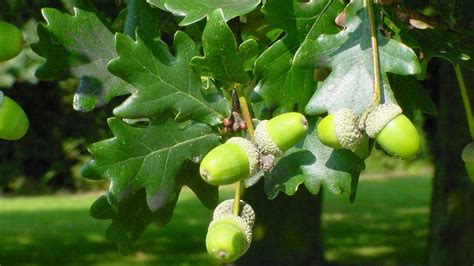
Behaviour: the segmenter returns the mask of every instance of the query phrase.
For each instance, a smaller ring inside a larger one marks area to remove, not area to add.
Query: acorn
[[[23,47],[23,36],[21,30],[15,26],[9,23],[0,20],[0,62],[9,60],[15,57],[22,51]]]
[[[334,113],[327,116],[320,121],[317,127],[317,136],[324,145],[337,149],[348,149],[354,151],[358,149],[363,139],[363,133],[358,126],[358,117],[351,109],[343,108]]]
[[[290,112],[275,117],[269,120],[262,120],[257,126],[255,130],[255,143],[257,147],[262,154],[271,154],[279,157],[285,151],[297,144],[306,135],[308,128],[308,123],[306,119],[302,114],[295,112]]]
[[[252,229],[255,219],[255,215],[251,206],[243,201],[240,201],[240,212],[238,216],[232,214],[233,205],[234,199],[223,201],[215,210],[213,216],[213,220],[209,226],[206,238],[206,247],[209,254],[217,260],[223,263],[233,262],[242,256],[248,249],[252,240]]]
[[[3,96],[3,101],[0,105],[0,138],[7,140],[17,140],[23,137],[26,133],[29,127],[29,121],[27,116],[21,107],[13,100],[7,96]]]
[[[472,182],[474,182],[474,142],[472,142],[469,144],[463,149],[462,154],[462,160],[464,161],[466,170]]]
[[[240,137],[233,137],[223,144],[218,146],[209,152],[203,159],[200,165],[200,175],[209,184],[218,186],[231,184],[254,175],[259,169],[259,153],[255,146],[248,140]]]
[[[366,132],[369,137],[374,138],[376,141],[387,153],[400,159],[411,159],[417,156],[421,149],[421,144],[420,137],[417,130],[411,121],[403,114],[401,109],[398,105],[386,103],[378,106],[377,108],[368,114],[366,121]]]

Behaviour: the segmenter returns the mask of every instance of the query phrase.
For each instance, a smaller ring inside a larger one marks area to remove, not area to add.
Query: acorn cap
[[[231,214],[226,214],[228,215],[223,215],[216,219],[213,219],[211,223],[209,225],[208,230],[216,224],[222,222],[228,222],[233,224],[237,226],[242,232],[245,236],[247,242],[249,247],[252,240],[252,230],[249,224],[246,223],[244,219],[238,216]]]
[[[252,207],[248,204],[242,200],[240,200],[239,215],[239,217],[243,219],[250,227],[251,228],[253,228],[255,220],[255,213]],[[213,215],[213,219],[215,220],[219,218],[224,216],[233,214],[233,209],[234,199],[228,199],[219,204],[214,211]]]
[[[371,138],[375,138],[388,123],[396,117],[401,114],[402,114],[402,110],[399,106],[395,104],[386,103],[378,106],[373,111],[368,114],[366,122],[366,131],[367,135]]]
[[[244,151],[247,155],[248,159],[249,171],[250,172],[249,176],[252,176],[259,171],[259,152],[255,146],[248,140],[244,138],[240,137],[233,137],[226,141],[226,143],[234,143],[240,146]]]
[[[474,162],[474,142],[471,142],[463,149],[462,154],[462,160],[466,163]]]
[[[260,150],[261,153],[266,154],[272,154],[276,156],[280,156],[284,153],[283,152],[273,141],[268,133],[267,126],[268,120],[262,120],[257,126],[255,130],[255,142],[257,146],[258,150]]]
[[[359,146],[362,141],[363,135],[362,131],[359,130],[358,125],[358,118],[356,114],[352,110],[347,108],[339,109],[335,114],[334,123],[334,128],[336,137],[339,142],[343,148],[351,150],[356,150]]]

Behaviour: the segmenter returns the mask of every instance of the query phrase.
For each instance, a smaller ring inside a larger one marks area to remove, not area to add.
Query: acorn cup
[[[243,201],[240,201],[240,212],[238,216],[233,214],[232,213],[234,199],[223,201],[216,209],[215,208],[213,219],[208,228],[208,232],[206,238],[206,247],[209,254],[215,259],[223,263],[233,262],[242,256],[249,248],[252,238],[252,229],[255,219],[255,215],[253,210],[248,204]]]
[[[223,144],[218,146],[209,152],[203,159],[200,165],[200,176],[209,184],[218,186],[231,184],[255,174],[259,169],[259,153],[255,146],[248,140],[240,137],[233,137]]]
[[[468,175],[472,182],[474,182],[474,142],[472,142],[469,144],[463,149],[462,154],[462,160],[464,161],[466,170]]]
[[[351,109],[343,108],[334,113],[327,116],[320,121],[317,126],[317,134],[322,144],[335,149],[348,149],[354,151],[358,149],[363,139],[363,132],[358,127],[358,117]]]
[[[295,112],[290,112],[275,117],[269,120],[262,120],[257,126],[255,130],[255,144],[260,152],[265,155],[270,154],[276,156],[280,156],[285,151],[297,144],[302,139],[305,137],[308,129],[308,123],[306,119],[302,114]]]
[[[366,122],[366,132],[369,137],[374,138],[379,145],[389,154],[400,159],[413,159],[418,155],[421,149],[421,141],[417,130],[411,121],[403,114],[401,109],[398,105],[386,103],[378,106],[377,108],[368,114]]]
[[[7,96],[3,96],[3,101],[0,105],[0,139],[11,140],[17,140],[23,137],[26,133],[29,127],[29,121],[27,116],[21,107],[13,100]]]

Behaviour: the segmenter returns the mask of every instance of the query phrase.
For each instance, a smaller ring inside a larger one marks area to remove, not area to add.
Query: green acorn
[[[462,160],[464,161],[466,170],[472,182],[474,182],[474,142],[472,142],[469,144],[463,149],[462,154]]]
[[[200,175],[209,184],[218,186],[231,184],[251,176],[259,170],[259,155],[258,151],[250,141],[240,137],[234,137],[229,139],[226,143],[218,146],[209,152],[203,159],[200,165]]]
[[[285,151],[292,147],[300,141],[305,136],[308,129],[308,123],[306,119],[302,114],[295,112],[290,112],[275,117],[269,120],[262,120],[257,126],[255,130],[255,143],[257,147],[262,154],[271,154],[276,156],[280,156]]]
[[[29,122],[27,117],[25,113],[21,107],[13,100],[7,96],[3,96],[3,101],[0,105],[0,138],[7,140],[17,140],[23,137],[26,133],[29,127]]]
[[[343,108],[334,113],[327,116],[320,121],[317,127],[317,136],[324,145],[337,149],[348,149],[354,151],[358,149],[363,139],[363,132],[358,127],[358,117],[351,109]]]
[[[209,226],[206,238],[206,247],[209,254],[217,260],[223,263],[233,262],[242,256],[248,249],[252,240],[252,229],[255,219],[255,215],[251,206],[243,201],[240,201],[240,212],[238,216],[232,214],[233,205],[234,199],[223,201],[215,210],[213,216],[213,220]]]
[[[403,114],[401,109],[398,105],[392,104],[382,104],[368,114],[366,122],[366,132],[369,137],[374,138],[379,145],[389,154],[401,159],[411,159],[417,156],[421,149],[421,142],[417,130],[411,121]]]
[[[15,26],[9,23],[0,20],[0,62],[9,60],[15,57],[22,51],[23,45],[23,36],[21,31]]]

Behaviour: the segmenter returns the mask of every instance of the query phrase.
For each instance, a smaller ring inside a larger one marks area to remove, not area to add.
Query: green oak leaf
[[[112,98],[132,92],[133,87],[108,72],[106,68],[108,62],[117,56],[114,45],[114,35],[104,23],[102,18],[88,0],[75,1],[74,16],[67,15],[55,9],[47,8],[41,10],[48,25],[39,24],[38,28],[39,42],[32,45],[32,49],[47,60],[36,72],[38,78],[44,80],[62,80],[72,77],[79,78],[81,82],[74,96],[74,110],[88,111],[108,103]]]
[[[331,68],[331,72],[320,88],[314,94],[305,109],[308,114],[315,115],[327,112],[332,113],[342,108],[350,108],[357,113],[363,113],[372,103],[373,88],[374,80],[373,76],[372,53],[369,21],[361,0],[354,0],[345,9],[346,22],[342,31],[334,35],[323,34],[314,40],[307,38],[295,55],[294,64],[302,66],[318,68],[324,67]],[[399,42],[386,38],[378,34],[382,90],[381,95],[382,102],[396,102],[387,77],[386,72],[402,75],[409,75],[418,73],[421,69],[416,55],[410,48]]]
[[[214,125],[219,124],[229,112],[228,101],[215,89],[205,89],[202,84],[200,76],[195,73],[189,65],[192,58],[199,54],[198,49],[192,40],[185,33],[177,31],[174,38],[176,57],[171,54],[167,45],[163,42],[148,41],[141,38],[139,33],[136,42],[121,33],[116,35],[116,47],[119,57],[111,61],[108,66],[110,72],[133,85],[137,90],[119,106],[114,109],[114,115],[123,118],[150,118],[154,119],[164,116],[168,112],[173,112],[176,119],[181,120],[190,118]]]
[[[163,22],[166,18],[161,13],[166,13],[158,9],[153,7],[148,3],[144,0],[135,0],[135,5],[128,5],[126,10],[127,14],[126,20],[124,22],[124,28],[123,33],[134,38],[137,30],[142,37],[147,39],[152,40],[160,36],[160,30]]]
[[[257,7],[261,0],[188,0],[184,1],[180,0],[148,0],[148,2],[164,10],[166,10],[178,16],[184,16],[184,19],[180,23],[181,26],[185,26],[196,22],[202,19],[217,9],[222,9],[224,20],[227,21],[235,17],[246,14],[250,12]]]
[[[150,223],[155,223],[160,226],[167,224],[170,220],[174,210],[182,186],[187,186],[191,188],[207,208],[214,208],[218,202],[218,191],[217,187],[207,185],[200,177],[197,163],[186,162],[184,167],[182,168],[178,177],[178,183],[175,189],[175,195],[170,202],[158,210],[154,212],[150,210],[147,204],[145,189],[141,189],[122,202],[119,206],[115,206],[109,202],[108,193],[101,196],[93,203],[90,210],[91,216],[97,219],[111,219],[112,221],[106,232],[108,238],[118,244],[121,254],[128,254],[131,250],[131,246],[139,237],[143,233]]]
[[[412,119],[416,110],[418,110],[424,113],[435,115],[437,114],[437,109],[435,104],[425,88],[423,88],[416,79],[412,76],[401,76],[388,73],[388,78],[399,105],[404,111],[404,113],[408,118]]]
[[[237,43],[233,33],[226,23],[222,9],[218,9],[209,14],[208,20],[202,36],[202,42],[204,53],[204,57],[196,57],[192,59],[191,64],[194,67],[200,72],[202,76],[207,76],[230,83],[236,83],[245,84],[249,82],[249,77],[244,68],[244,57],[237,47]],[[254,43],[256,42],[251,39],[241,44],[241,47],[247,47],[249,42]],[[255,50],[258,45],[255,44]]]
[[[240,24],[240,32],[242,40],[254,39],[258,43],[260,52],[266,50],[271,44],[279,39],[283,32],[283,30],[278,28],[273,27],[269,24],[264,15],[259,9],[257,9],[245,15],[245,22]]]
[[[256,61],[254,71],[256,78],[259,82],[255,89],[255,94],[252,99],[255,102],[263,100],[266,106],[270,108],[280,107],[280,112],[286,112],[296,110],[303,111],[309,99],[314,92],[315,86],[313,79],[313,70],[305,69],[296,66],[292,64],[293,58],[302,41],[307,37],[318,36],[322,33],[337,33],[338,29],[334,22],[334,19],[342,8],[341,2],[328,0],[304,2],[294,0],[290,1],[286,0],[270,0],[263,6],[262,11],[271,26],[283,29],[286,33],[285,37],[278,41],[265,51],[261,55]]]
[[[138,127],[127,124],[116,118],[109,118],[108,123],[115,136],[114,138],[101,141],[91,145],[88,150],[96,158],[83,166],[82,175],[92,179],[110,179],[111,183],[108,194],[109,201],[113,206],[118,206],[141,189],[145,187],[147,198],[147,204],[151,211],[157,211],[174,200],[176,194],[175,190],[178,185],[178,173],[186,161],[190,160],[197,161],[219,143],[220,137],[213,133],[210,127],[204,124],[187,122],[180,124],[172,120],[160,121],[153,121],[149,127]]]
[[[265,183],[265,191],[268,198],[273,199],[277,196],[280,191],[290,196],[295,194],[300,184],[304,183],[305,177],[301,169],[301,165],[309,165],[315,162],[315,158],[313,154],[307,150],[291,149],[280,159],[278,161],[270,172],[266,173],[264,177]]]
[[[315,131],[316,127],[314,122],[311,122],[308,132],[308,136],[313,136],[305,139],[303,149],[310,151],[316,159],[313,164],[300,166],[305,177],[304,183],[307,189],[313,194],[317,194],[323,184],[331,193],[338,194],[346,192],[350,192],[350,198],[352,202],[355,198],[359,175],[365,168],[364,161],[351,151],[343,149],[333,149],[326,146],[320,142],[316,135]]]

